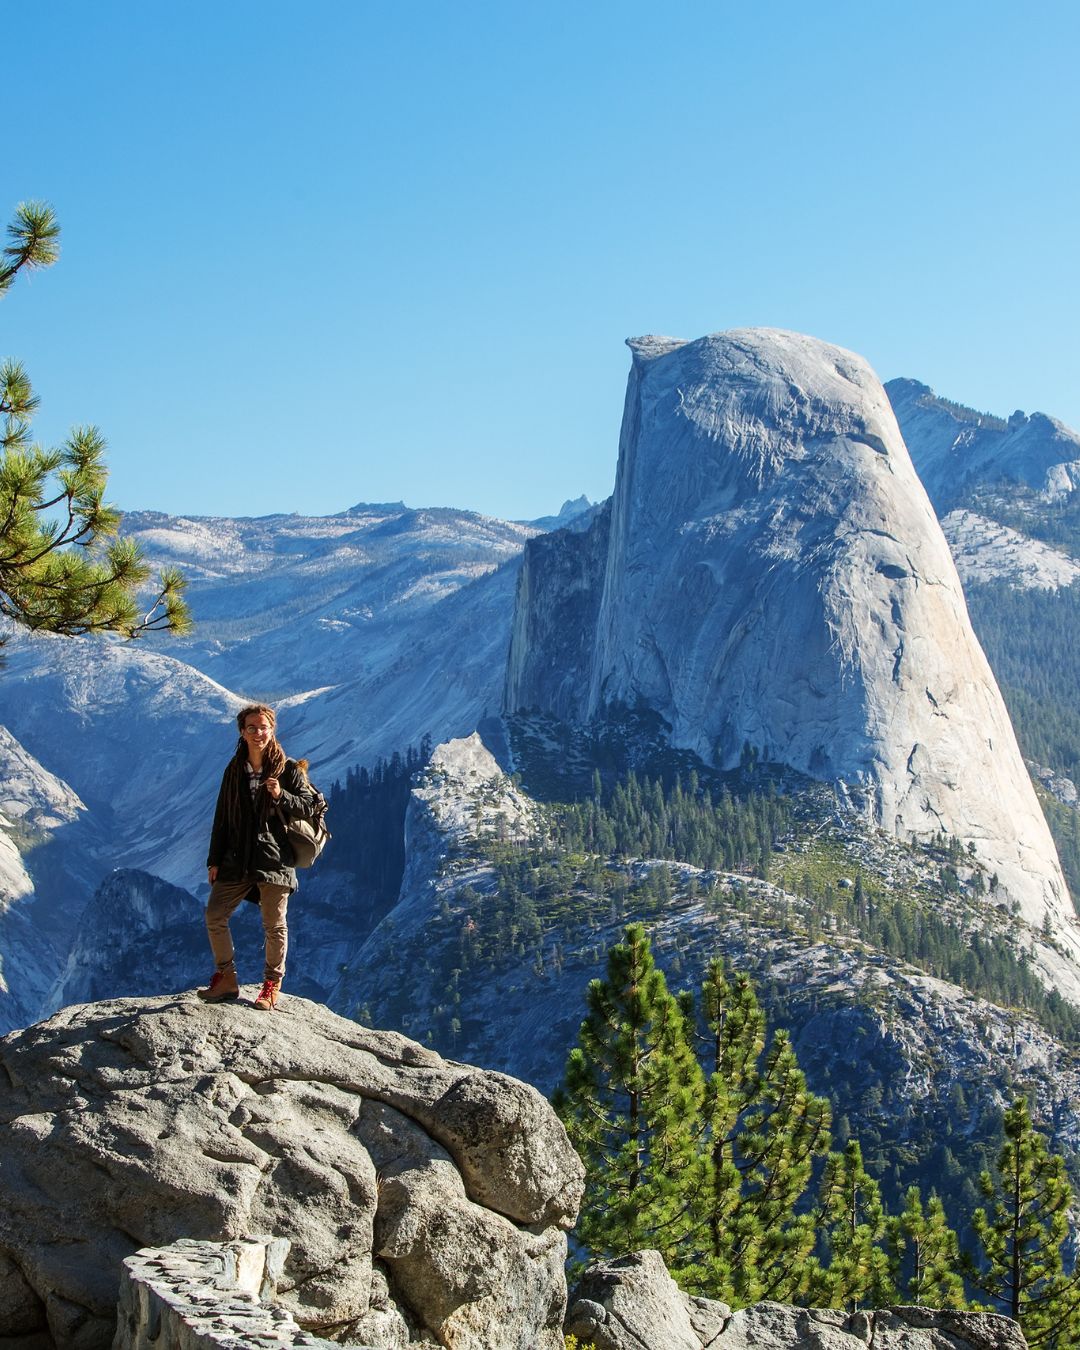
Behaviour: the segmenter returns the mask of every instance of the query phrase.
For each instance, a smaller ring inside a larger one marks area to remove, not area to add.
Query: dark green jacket
[[[315,794],[302,770],[290,758],[279,776],[281,795],[275,803],[264,785],[260,785],[253,800],[246,781],[242,782],[239,795],[241,828],[234,833],[229,826],[227,807],[227,766],[219,792],[206,865],[218,868],[218,879],[228,882],[265,882],[287,887],[290,892],[297,890],[297,881],[292,852],[278,811],[287,818],[313,818],[316,804]]]

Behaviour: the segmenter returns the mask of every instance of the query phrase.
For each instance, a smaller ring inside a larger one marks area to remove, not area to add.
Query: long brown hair
[[[276,728],[276,714],[268,705],[256,704],[247,706],[237,714],[237,723],[240,735],[236,749],[227,767],[224,782],[226,797],[226,815],[230,832],[235,839],[240,837],[244,808],[241,803],[248,790],[244,767],[248,761],[248,748],[243,734],[245,722],[249,716],[264,715],[270,723],[272,730]],[[260,778],[278,777],[285,768],[286,757],[276,735],[272,735],[264,749]],[[266,794],[260,789],[262,815],[269,809]]]

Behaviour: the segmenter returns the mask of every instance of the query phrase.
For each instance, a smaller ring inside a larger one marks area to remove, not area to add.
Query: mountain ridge
[[[917,470],[939,514],[945,515],[974,486],[1008,481],[1032,488],[1047,501],[1061,500],[1080,486],[1080,436],[1058,420],[1038,411],[1029,416],[1019,409],[1007,419],[980,413],[938,397],[930,387],[912,379],[897,378],[885,385]]]

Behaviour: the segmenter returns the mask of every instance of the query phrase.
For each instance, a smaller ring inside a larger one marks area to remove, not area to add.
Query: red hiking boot
[[[239,998],[239,989],[236,971],[233,967],[225,971],[216,971],[213,975],[208,986],[197,990],[197,996],[204,1001],[214,1003]]]
[[[281,982],[266,978],[263,983],[258,996],[254,1002],[253,1007],[259,1010],[275,1010],[279,998]]]

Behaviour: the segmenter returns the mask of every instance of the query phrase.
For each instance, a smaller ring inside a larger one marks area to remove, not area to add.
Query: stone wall
[[[267,1350],[287,1347],[308,1350],[341,1350],[330,1343],[301,1330],[289,1312],[271,1301],[290,1245],[286,1239],[258,1237],[225,1242],[182,1240],[165,1247],[144,1248],[123,1262],[114,1350],[234,1350],[249,1346]]]

